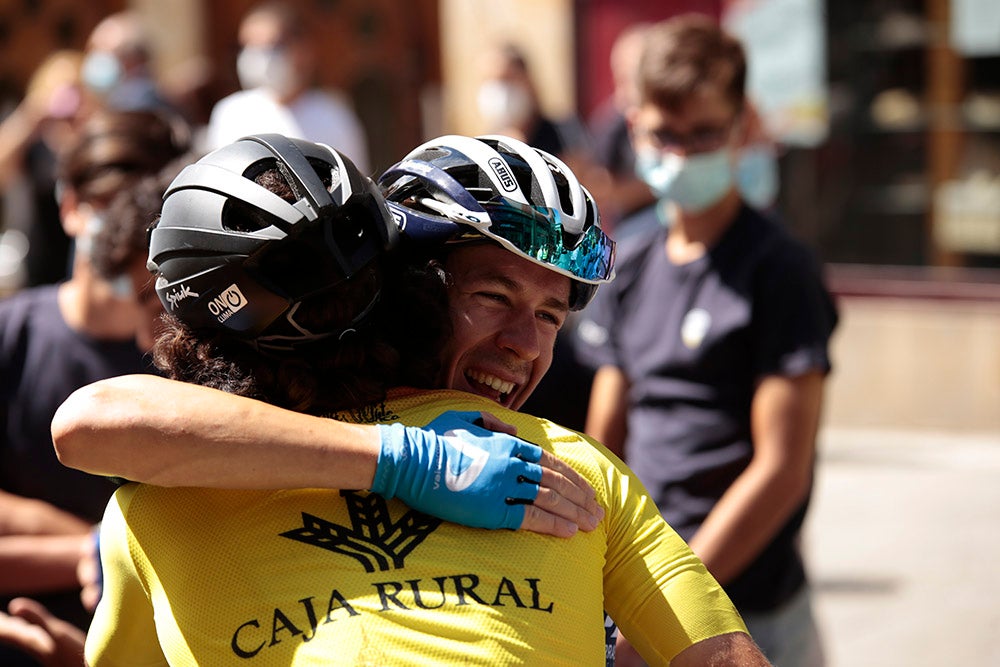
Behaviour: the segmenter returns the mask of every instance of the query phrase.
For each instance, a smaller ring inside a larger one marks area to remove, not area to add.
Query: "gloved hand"
[[[481,420],[481,413],[450,411],[441,415],[423,429],[394,424],[379,426],[382,446],[371,491],[388,498],[397,497],[411,507],[436,517],[471,527],[518,529],[524,518],[524,505],[532,503],[538,494],[542,471],[537,463],[541,458],[541,448],[512,436],[487,430],[476,423]]]

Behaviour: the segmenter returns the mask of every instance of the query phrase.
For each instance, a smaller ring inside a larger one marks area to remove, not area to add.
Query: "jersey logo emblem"
[[[441,520],[410,509],[398,521],[393,521],[390,515],[387,501],[377,494],[364,494],[354,491],[340,491],[345,500],[351,523],[349,528],[306,513],[302,513],[303,524],[301,528],[281,533],[281,536],[353,558],[359,562],[367,573],[403,568],[406,557],[441,524]]]
[[[457,450],[457,455],[449,455],[445,471],[445,485],[451,492],[459,492],[465,490],[475,482],[482,472],[489,458],[488,452],[462,440],[462,435],[468,432],[461,430],[449,430],[442,436],[445,441],[445,446],[452,450]]]
[[[683,320],[681,328],[681,336],[683,344],[689,349],[694,350],[700,347],[711,325],[711,317],[707,310],[699,308],[694,308],[687,313]]]

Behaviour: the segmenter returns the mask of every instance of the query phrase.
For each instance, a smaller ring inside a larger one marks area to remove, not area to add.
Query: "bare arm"
[[[0,611],[0,642],[16,647],[32,656],[44,667],[84,667],[85,663],[83,654],[85,637],[84,632],[71,624],[52,615],[46,608],[36,601],[25,598],[16,598],[9,603],[7,613]]]
[[[621,458],[624,458],[624,444],[626,435],[627,395],[629,388],[629,381],[621,370],[612,366],[602,366],[594,376],[585,429],[586,434],[599,441]]]
[[[725,585],[741,572],[764,548],[805,498],[810,484],[822,398],[824,377],[819,371],[792,378],[771,376],[761,381],[755,393],[751,409],[751,425],[754,442],[754,452],[750,464],[723,495],[691,540],[690,545],[720,582]]]
[[[77,568],[83,547],[88,544],[91,527],[87,522],[44,501],[0,492],[0,594],[34,594],[43,592],[72,590],[79,587]]]
[[[292,488],[371,488],[382,447],[377,426],[344,423],[280,409],[265,403],[190,384],[176,382],[153,376],[124,376],[99,382],[78,390],[59,408],[52,422],[52,434],[58,456],[65,465],[96,474],[114,476],[164,486],[273,489]],[[565,537],[571,536],[578,529],[593,530],[603,513],[597,505],[593,490],[580,475],[547,452],[542,457],[543,472],[539,493],[533,505],[527,506],[521,529]]]
[[[0,185],[5,187],[22,168],[21,163],[28,145],[37,135],[39,125],[43,119],[42,115],[32,102],[26,100],[11,112],[0,124]]]
[[[671,667],[769,667],[770,663],[755,644],[748,634],[741,633],[731,633],[710,638],[694,644],[677,655],[670,663]]]
[[[91,526],[84,520],[45,501],[19,496],[0,490],[0,536],[13,535],[40,535],[79,534],[86,533]]]
[[[61,463],[94,474],[112,476],[169,487],[194,485],[218,488],[366,488],[372,484],[379,453],[379,437],[375,426],[341,423],[289,411],[261,402],[190,384],[175,382],[153,376],[124,376],[91,384],[73,393],[56,412],[52,422],[52,436]]]
[[[79,535],[11,535],[0,537],[0,594],[35,594],[47,592],[76,590],[80,588],[77,571],[83,549],[92,543],[89,533]]]

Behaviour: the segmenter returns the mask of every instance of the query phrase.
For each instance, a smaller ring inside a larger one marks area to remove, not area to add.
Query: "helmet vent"
[[[257,232],[272,225],[271,221],[257,209],[239,201],[230,199],[224,204],[221,216],[221,223],[223,228],[229,231],[244,233],[250,233]]]

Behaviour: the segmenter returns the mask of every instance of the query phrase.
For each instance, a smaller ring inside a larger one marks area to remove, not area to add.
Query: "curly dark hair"
[[[341,335],[298,345],[287,351],[266,350],[217,329],[194,329],[168,314],[153,350],[154,362],[168,377],[250,397],[300,412],[323,415],[383,400],[388,389],[395,386],[434,387],[438,378],[442,345],[451,332],[446,287],[439,271],[432,264],[431,257],[403,244],[375,260],[351,278],[303,300],[295,314],[296,322],[312,331],[342,331]],[[254,177],[255,182],[293,202],[292,191],[279,171],[273,168]],[[288,323],[280,318],[261,335],[279,335]],[[352,321],[370,306],[370,310],[357,325]]]

